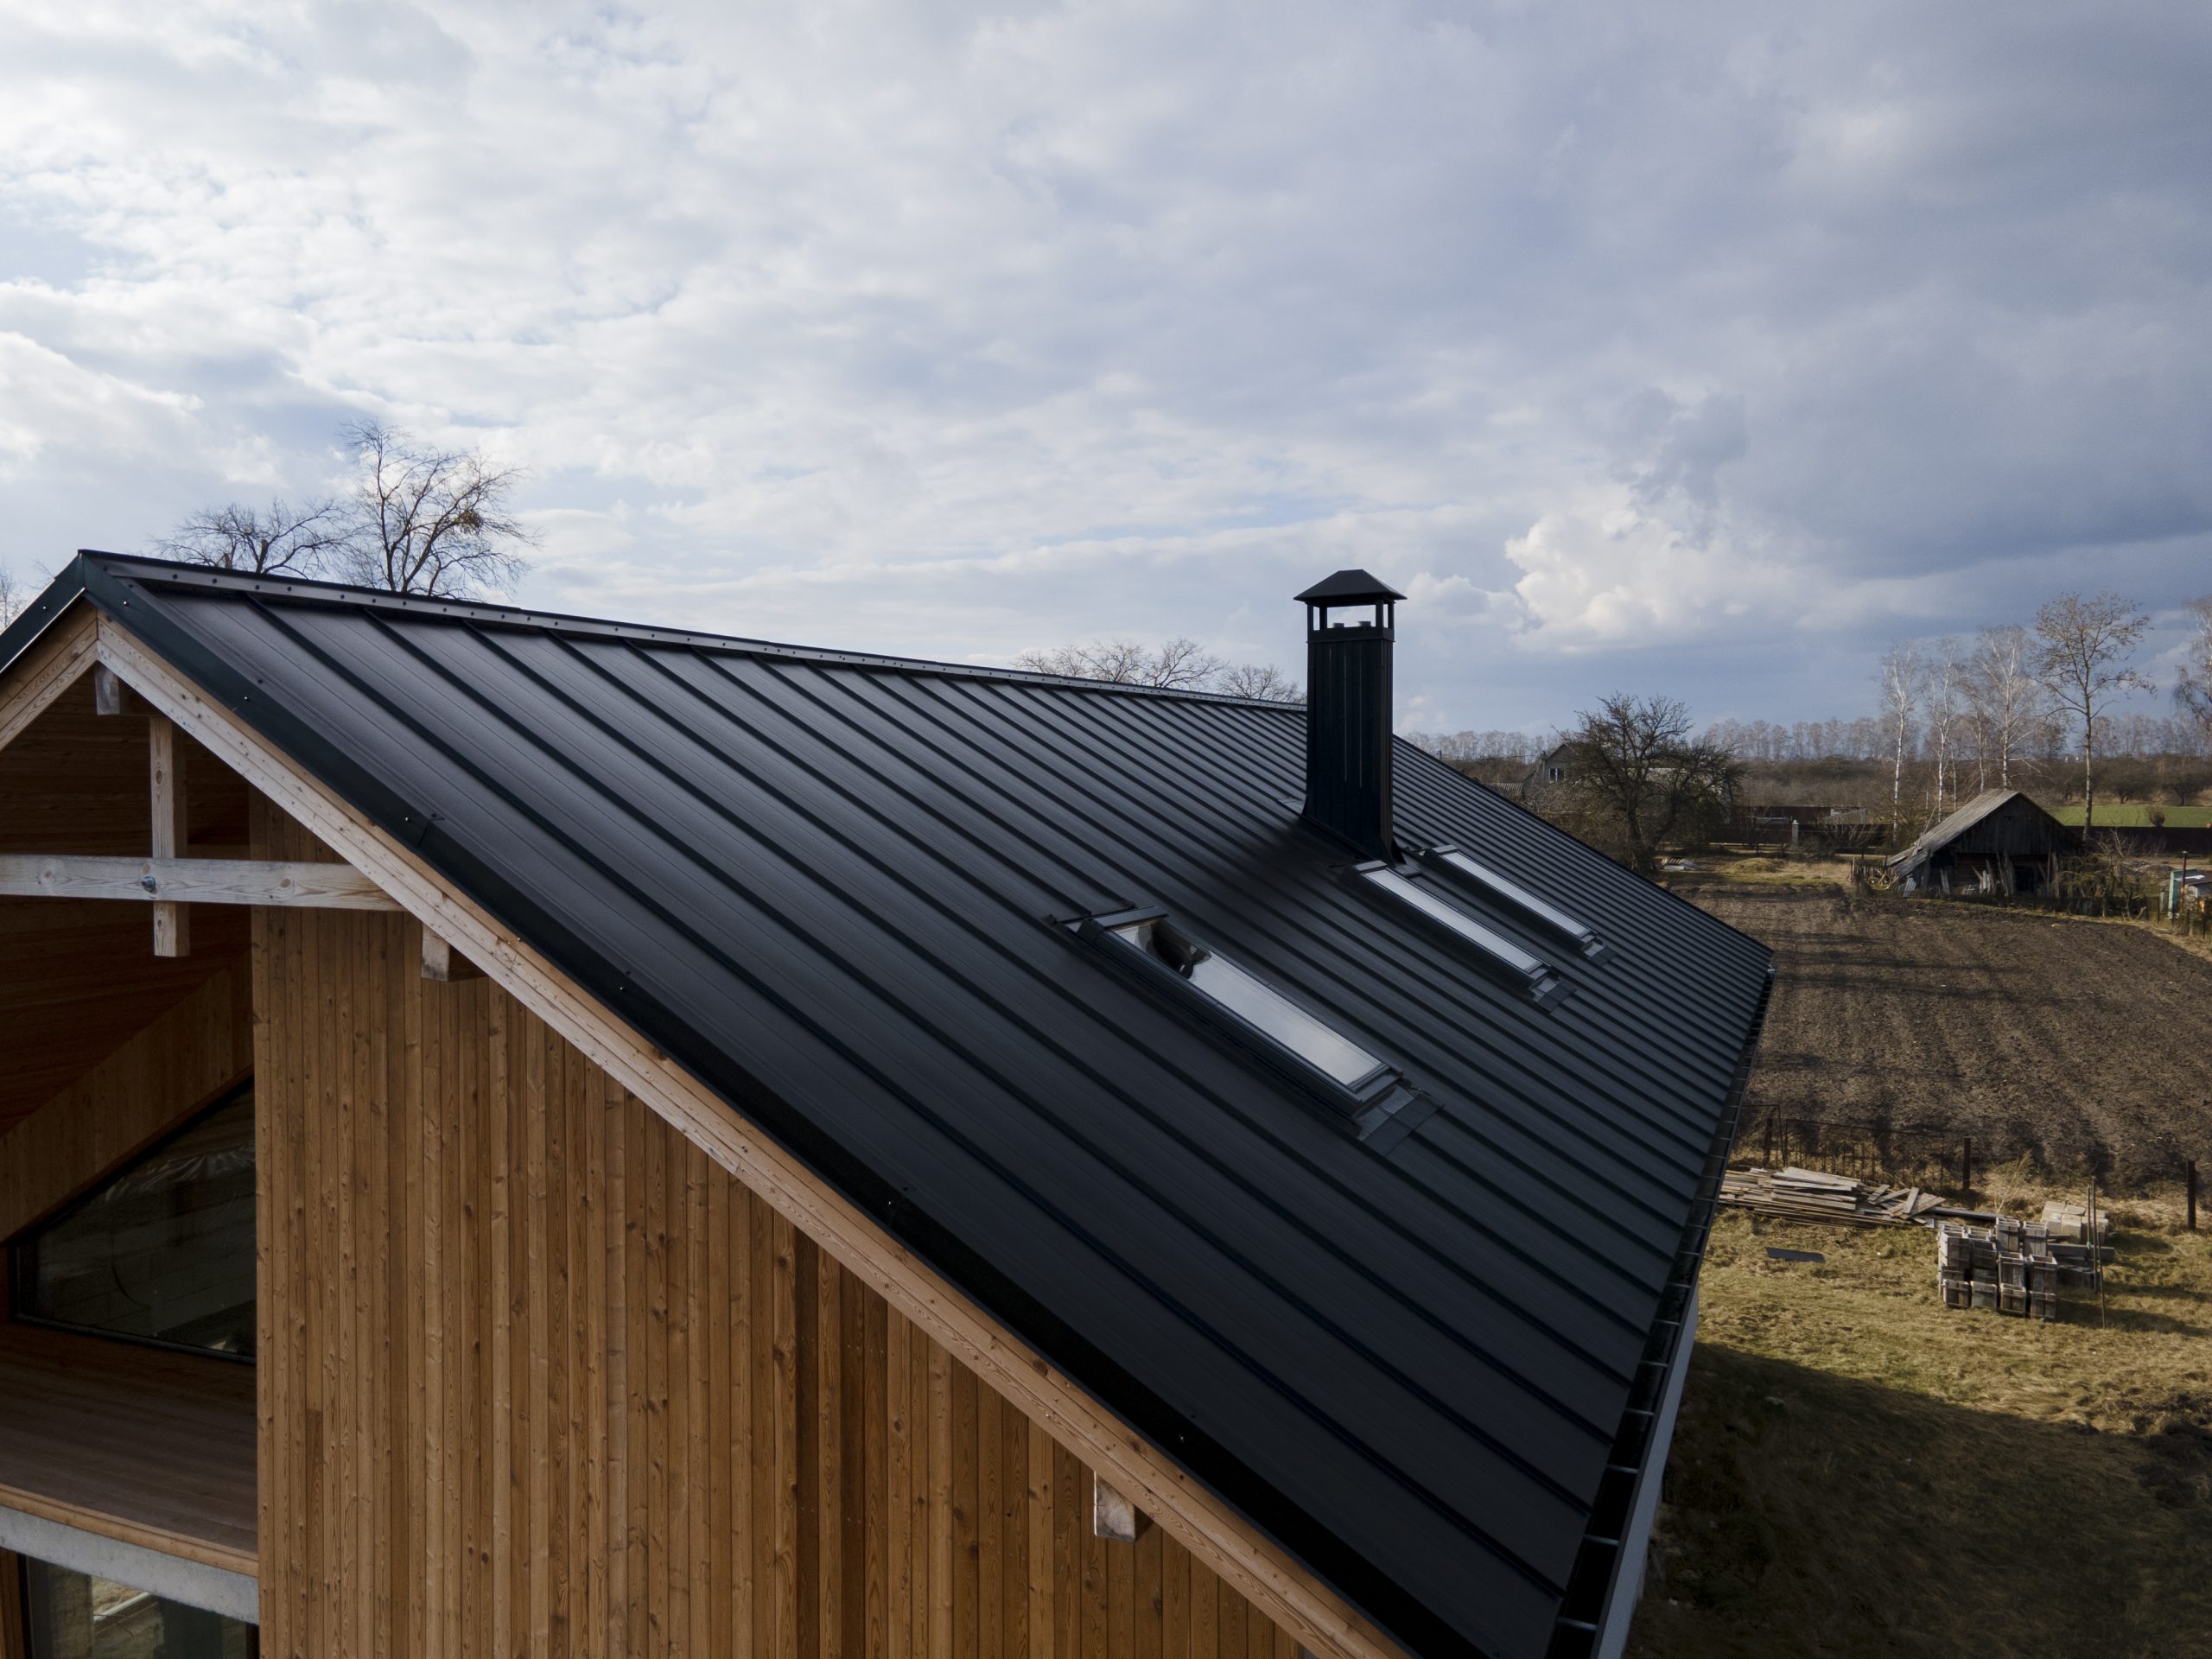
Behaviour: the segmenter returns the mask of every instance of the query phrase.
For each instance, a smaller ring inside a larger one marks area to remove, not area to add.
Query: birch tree
[[[1966,677],[1967,694],[1983,737],[1983,749],[1998,765],[1998,787],[2011,788],[2011,766],[2026,753],[2032,737],[2047,716],[2046,695],[2037,677],[2035,649],[2027,628],[2016,625],[1984,628],[1979,636]]]
[[[1904,640],[1893,645],[1882,658],[1878,677],[1883,723],[1893,763],[1892,822],[1901,820],[1903,773],[1905,758],[1914,735],[1925,677],[1925,664],[1918,641]]]
[[[2131,690],[2152,690],[2152,684],[2126,661],[2148,626],[2149,619],[2117,594],[2107,593],[2086,600],[2078,594],[2063,594],[2042,606],[2036,620],[2037,677],[2062,711],[2080,724],[2085,797],[2084,834],[2094,829],[2095,734],[2100,716],[2113,698]]]

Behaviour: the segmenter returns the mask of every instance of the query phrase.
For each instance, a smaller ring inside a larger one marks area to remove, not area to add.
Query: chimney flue
[[[1395,603],[1404,597],[1363,569],[1338,571],[1296,596],[1307,607],[1308,643],[1305,817],[1366,856],[1395,861],[1398,856],[1392,825],[1392,663]],[[1332,619],[1339,612],[1358,613],[1344,620]]]

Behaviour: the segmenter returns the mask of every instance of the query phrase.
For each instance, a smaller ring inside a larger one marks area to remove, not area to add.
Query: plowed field
[[[2195,1156],[2212,1171],[2212,963],[2141,928],[1980,906],[1849,896],[1844,888],[1712,884],[1685,889],[1685,895],[1774,948],[1779,966],[1777,991],[1751,1088],[1747,1126],[1769,1109],[1796,1116],[1933,1126],[1974,1137],[1978,1162],[2032,1154],[2049,1172],[2068,1178],[2087,1170],[2126,1185],[2177,1179],[2180,1157]]]

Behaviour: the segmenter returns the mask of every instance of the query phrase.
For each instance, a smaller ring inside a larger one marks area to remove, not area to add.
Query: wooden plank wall
[[[391,915],[261,910],[255,914],[261,1172],[262,1599],[264,1651],[280,1655],[897,1656],[897,1659],[1295,1659],[1295,1644],[1154,1526],[1129,1546],[1091,1534],[1090,1471],[489,981],[423,981],[416,925]],[[256,837],[269,856],[320,856],[304,834],[265,814]]]

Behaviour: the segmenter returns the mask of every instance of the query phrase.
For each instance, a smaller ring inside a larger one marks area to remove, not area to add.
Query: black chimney
[[[1308,648],[1305,817],[1369,857],[1396,861],[1392,823],[1392,663],[1395,602],[1404,597],[1363,569],[1338,571],[1296,596],[1307,606]],[[1332,621],[1332,613],[1347,610],[1367,613],[1347,620]]]

